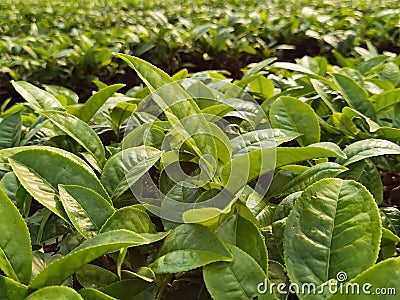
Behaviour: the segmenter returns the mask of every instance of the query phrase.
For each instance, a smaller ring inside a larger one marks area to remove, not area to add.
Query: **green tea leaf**
[[[351,108],[359,111],[363,114],[370,118],[374,121],[376,121],[376,113],[374,107],[370,101],[367,93],[359,84],[349,77],[345,75],[336,73],[332,75],[336,84],[341,92],[344,98]]]
[[[85,162],[76,156],[66,151],[60,149],[42,146],[42,147],[25,148],[25,149],[16,153],[9,160],[16,175],[23,186],[35,199],[65,220],[69,220],[58,198],[58,185],[63,184],[82,185],[93,190],[109,201],[109,196],[101,184],[92,170],[87,166]]]
[[[379,260],[384,260],[389,258],[395,256],[396,252],[396,245],[400,242],[400,238],[391,231],[389,229],[383,228],[382,229],[382,235],[380,247]]]
[[[238,299],[242,300],[252,299],[257,296],[261,299],[275,299],[273,294],[260,295],[257,290],[258,285],[266,280],[267,276],[254,259],[244,251],[232,245],[227,246],[233,257],[233,261],[229,262],[219,262],[213,263],[204,267],[203,272],[204,279],[207,289],[215,300],[230,299],[234,300]]]
[[[381,207],[380,209],[383,227],[384,227],[390,230],[397,235],[400,236],[400,210],[394,207]]]
[[[81,159],[69,152],[57,148],[42,146],[37,146],[35,147],[22,147],[12,156],[12,160],[32,169],[36,172],[55,188],[57,188],[59,184],[78,185],[86,187],[91,189],[98,193],[106,199],[109,200],[109,196],[91,168]]]
[[[271,224],[273,237],[276,244],[277,250],[279,251],[280,257],[284,257],[284,251],[285,253],[284,247],[285,237],[284,235],[285,229],[287,225],[287,218],[283,218],[274,222]]]
[[[32,269],[32,258],[30,238],[27,226],[25,222],[15,206],[7,196],[0,189],[0,228],[1,232],[0,239],[0,270],[7,276],[15,280],[25,284],[29,283]]]
[[[54,95],[59,99],[61,99],[59,97],[66,99],[66,104],[69,105],[77,104],[79,99],[79,96],[73,91],[63,86],[55,85],[51,85],[45,84],[44,87],[48,92]]]
[[[109,217],[114,213],[114,209],[109,202],[93,190],[79,186],[73,185],[59,185],[58,188],[60,196],[60,200],[71,222],[77,230],[79,232],[86,238],[90,238],[98,233],[100,229]]]
[[[3,149],[14,147],[19,145],[21,133],[21,129],[22,125],[20,112],[15,113],[5,116],[0,122],[0,150]]]
[[[150,218],[147,212],[134,206],[127,206],[129,207],[124,207],[116,211],[105,223],[101,229],[99,233],[120,229],[124,229],[132,231],[138,233],[155,233],[156,231],[155,225],[152,223]]]
[[[300,133],[303,135],[297,139],[302,147],[310,144],[320,142],[320,129],[317,117],[313,109],[307,104],[296,98],[283,96],[279,98],[272,105],[269,112],[269,117],[272,127],[279,128]]]
[[[348,299],[355,300],[359,299],[365,300],[374,299],[396,299],[396,293],[400,288],[400,258],[389,258],[371,267],[344,285],[342,289],[352,291],[351,285],[357,284],[361,293],[354,293],[342,294],[338,293],[330,297],[329,300],[337,300]],[[383,292],[377,294],[378,290]]]
[[[68,221],[68,217],[65,212],[61,203],[58,198],[58,193],[56,189],[44,178],[37,173],[33,170],[25,165],[18,162],[10,158],[9,161],[15,174],[23,186],[30,194],[33,197],[40,203],[61,218],[66,221]]]
[[[374,264],[377,258],[381,236],[381,223],[376,203],[369,192],[360,184],[354,181],[349,181],[338,179],[322,179],[306,189],[295,203],[293,208],[287,219],[284,235],[284,242],[285,260],[290,280],[300,285],[304,283],[313,283],[317,286],[330,279],[334,279],[339,272],[345,272],[350,280]],[[354,255],[353,249],[357,249],[357,255]]]
[[[111,113],[109,118],[111,122],[114,131],[118,138],[120,136],[120,132],[124,123],[132,114],[136,109],[138,105],[132,103],[122,102],[123,103],[118,103],[113,109]]]
[[[101,289],[102,292],[115,298],[119,300],[154,300],[154,285],[150,283],[140,279],[128,279],[119,281]]]
[[[131,231],[123,230],[118,230],[100,234],[85,241],[70,253],[62,258],[54,262],[41,272],[37,277],[33,279],[30,285],[31,288],[40,288],[51,285],[59,285],[70,276],[72,275],[84,265],[105,254],[118,250],[125,247],[133,247],[152,243],[164,238],[166,233],[149,234],[145,235],[140,235]]]
[[[36,277],[39,273],[45,269],[49,264],[61,258],[62,256],[61,254],[45,253],[44,253],[39,250],[36,250],[32,252],[33,256],[32,267],[32,278]]]
[[[196,114],[200,111],[195,102],[186,91],[182,88],[166,73],[147,62],[139,58],[123,54],[117,54],[117,56],[129,64],[137,73],[141,79],[152,92],[157,91],[156,95],[163,99],[155,99],[158,105],[163,109],[167,109],[174,113],[176,117],[180,120],[190,115]]]
[[[385,91],[379,94],[375,95],[371,97],[371,102],[375,109],[377,113],[378,114],[383,113],[392,109],[393,109],[396,104],[400,102],[400,88],[396,89],[390,90],[389,91]]]
[[[79,290],[79,292],[84,299],[87,300],[117,300],[117,299],[106,294],[96,289],[92,288],[86,288]]]
[[[252,93],[258,94],[262,95],[266,100],[274,95],[274,86],[272,82],[270,80],[263,76],[257,76],[256,78],[249,83],[250,91]]]
[[[48,110],[55,108],[61,108],[63,107],[59,100],[49,93],[27,82],[23,81],[12,81],[12,84],[16,91],[37,111]]]
[[[161,156],[161,151],[152,147],[144,146],[139,146],[126,149],[116,154],[109,159],[105,165],[101,177],[101,181],[113,200],[117,199],[120,196],[127,190],[129,189],[129,186],[135,182],[149,170],[158,160]]]
[[[272,148],[278,146],[283,143],[290,141],[300,136],[301,134],[296,132],[290,131],[283,129],[273,128],[275,129],[267,129],[252,131],[236,137],[231,140],[232,146],[232,150],[233,158],[252,151],[263,148]]]
[[[109,98],[118,90],[125,86],[125,84],[113,84],[115,85],[108,86],[101,89],[96,93],[91,96],[85,103],[74,115],[84,122],[88,123],[91,119],[107,100]]]
[[[223,99],[219,99],[219,102],[227,105],[235,109],[226,114],[225,117],[233,117],[248,121],[254,129],[260,124],[262,120],[265,116],[260,106],[255,102],[247,100],[243,100],[238,98],[225,98]],[[233,88],[232,92],[235,94],[241,92]]]
[[[392,62],[388,62],[382,71],[379,75],[380,78],[387,81],[391,83],[396,87],[397,87],[400,82],[400,69],[398,65],[396,63]]]
[[[224,221],[217,230],[217,235],[221,237],[225,242],[236,246],[242,250],[255,259],[255,260],[263,270],[265,272],[267,272],[267,266],[268,268],[267,259],[267,251],[264,239],[262,235],[257,226],[247,219],[239,215],[235,216],[232,216]]]
[[[24,299],[31,300],[56,299],[65,300],[83,300],[83,298],[76,291],[71,288],[64,286],[53,286],[51,287],[46,287],[34,292]]]
[[[376,137],[380,139],[385,139],[393,142],[397,144],[400,139],[400,130],[399,128],[395,128],[384,126],[382,127],[380,127],[376,132]]]
[[[266,67],[268,65],[274,62],[277,59],[274,57],[270,58],[268,58],[261,61],[253,65],[245,74],[242,78],[242,80],[250,77],[255,74],[257,74],[264,70]],[[244,88],[244,86],[240,86],[243,88]]]
[[[350,179],[358,181],[366,187],[371,193],[374,197],[377,203],[381,204],[383,200],[383,186],[381,176],[375,164],[369,159],[365,159],[352,164],[350,170],[347,171],[338,176],[343,179]]]
[[[347,168],[340,165],[336,163],[330,162],[318,164],[312,167],[305,171],[301,174],[297,176],[284,186],[276,193],[282,195],[280,196],[285,196],[291,194],[295,192],[302,191],[312,184],[323,178],[334,177],[339,174],[347,170]]]
[[[204,226],[196,224],[182,224],[173,230],[160,249],[158,254],[158,258],[151,264],[149,266],[154,272],[159,274],[164,273],[171,273],[184,272],[190,270],[218,261],[231,261],[233,258],[221,240],[208,228]]]
[[[328,96],[328,95],[324,89],[325,85],[321,82],[315,79],[310,79],[310,81],[313,86],[315,90],[329,109],[333,112],[337,112],[337,110],[333,104]]]
[[[118,54],[117,56],[127,62],[136,72],[150,90],[153,99],[164,112],[171,125],[184,137],[183,141],[193,149],[196,154],[200,157],[205,154],[211,155],[216,162],[218,158],[216,146],[209,124],[203,114],[200,114],[200,110],[196,103],[186,91],[174,80],[161,70],[149,63],[139,58],[123,54]]]
[[[384,155],[395,154],[400,154],[400,146],[392,142],[386,140],[374,139],[368,139],[355,142],[346,147],[343,151],[347,157],[346,159],[340,158],[337,159],[336,162],[345,166],[349,165],[353,163],[367,158]]]
[[[384,63],[388,58],[386,55],[378,55],[362,62],[359,64],[357,69],[364,75],[369,73],[373,73],[377,67],[378,67]]]
[[[25,190],[18,180],[14,173],[15,172],[8,172],[1,178],[0,183],[0,190],[2,190],[18,208],[21,213],[23,217],[27,217],[29,214],[32,198],[29,193]]]
[[[13,172],[8,172],[3,175],[3,176],[0,181],[0,190],[2,190],[12,202],[17,204],[15,196],[18,189],[20,185],[17,178]]]
[[[99,288],[107,286],[115,282],[119,279],[117,275],[110,271],[96,265],[91,264],[87,264],[80,269],[76,272],[76,277],[79,282],[83,287],[88,288]]]
[[[289,195],[282,200],[276,208],[273,215],[272,221],[275,222],[282,219],[286,218],[289,214],[292,209],[295,202],[296,201],[301,197],[302,191],[300,192],[296,192]]]
[[[57,111],[45,111],[41,113],[41,114],[47,117],[54,124],[60,129],[75,140],[93,156],[101,166],[105,163],[105,152],[104,147],[100,139],[94,130],[88,125],[84,122],[77,118],[65,112]]]
[[[286,272],[285,267],[278,262],[271,260],[269,261],[268,272],[268,277],[271,283],[276,285],[272,288],[276,295],[279,295],[278,299],[286,299],[286,295],[288,292],[289,287],[290,283],[289,279],[287,276]],[[284,291],[282,294],[282,288],[278,288],[279,284],[281,284],[284,283],[285,285],[283,289]]]
[[[279,167],[297,162],[313,159],[327,157],[338,157],[344,155],[336,145],[331,143],[318,143],[303,147],[288,147],[268,148],[251,151],[245,155],[234,158],[231,162],[223,167],[220,177],[223,184],[233,193],[237,191],[248,182],[267,172]],[[274,164],[274,157],[276,154],[276,161]]]
[[[316,74],[309,69],[299,64],[290,63],[284,62],[277,62],[273,64],[272,67],[286,69],[292,71],[298,72],[310,75],[314,75]]]
[[[0,275],[0,299],[15,300],[19,300],[24,299],[28,292],[28,287],[10,278]]]

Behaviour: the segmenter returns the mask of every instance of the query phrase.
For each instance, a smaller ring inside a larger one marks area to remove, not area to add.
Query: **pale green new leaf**
[[[200,110],[196,103],[186,91],[173,79],[166,73],[147,62],[139,58],[123,54],[118,54],[117,56],[127,62],[136,72],[150,90],[153,99],[164,112],[169,121],[179,133],[183,135],[186,144],[188,144],[199,157],[205,154],[210,154],[216,162],[218,158],[217,148],[209,125],[204,115],[200,114]]]
[[[270,80],[263,76],[258,76],[255,78],[249,83],[250,91],[251,92],[253,93],[262,95],[266,100],[274,95],[274,86],[272,82]]]
[[[309,69],[299,64],[290,63],[284,62],[277,62],[273,64],[272,67],[286,69],[292,71],[298,72],[310,75],[314,75],[316,74]]]
[[[171,110],[171,112],[175,114],[176,118],[180,120],[190,115],[196,114],[200,111],[195,102],[185,90],[179,86],[177,82],[164,72],[151,64],[139,58],[123,54],[118,54],[117,56],[126,62],[136,71],[138,75],[152,92],[158,90],[155,97],[159,96],[163,99],[155,99],[158,105],[163,109],[165,108]]]
[[[249,78],[254,75],[262,72],[266,67],[268,65],[274,62],[277,59],[274,57],[270,58],[268,58],[261,61],[252,66],[249,70],[247,70],[241,81],[239,81],[238,85],[243,88],[246,86],[239,85],[241,84],[239,83],[245,79]]]

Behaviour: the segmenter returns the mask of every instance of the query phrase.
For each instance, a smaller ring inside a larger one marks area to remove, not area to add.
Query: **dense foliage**
[[[398,244],[400,240],[400,57],[398,48],[400,12],[396,1],[352,1],[308,0],[288,4],[282,0],[264,1],[110,1],[15,1],[5,0],[0,3],[0,100],[0,300],[73,299],[167,299],[321,299],[395,299],[400,291],[400,263]],[[362,293],[353,292],[358,284]],[[362,287],[369,285],[369,295]]]
[[[10,96],[9,79],[33,81],[37,84],[55,84],[67,86],[87,98],[93,79],[97,78],[109,84],[124,81],[132,85],[132,74],[124,63],[120,65],[112,57],[113,51],[142,57],[171,74],[184,67],[192,71],[211,69],[228,69],[236,79],[241,77],[240,69],[249,63],[273,56],[288,61],[307,55],[326,55],[333,63],[335,59],[330,50],[334,49],[338,54],[349,55],[355,46],[362,46],[369,40],[380,50],[398,51],[400,13],[397,0],[373,1],[369,0],[355,1],[308,0],[288,2],[283,0],[263,1],[248,0],[244,1],[177,1],[108,1],[104,0],[88,1],[3,0],[0,4],[0,97],[4,99]],[[129,72],[127,77],[123,76],[125,72]]]
[[[380,55],[371,44],[368,49],[358,49],[363,59],[343,59],[346,68],[331,65],[323,58],[304,57],[295,64],[265,60],[247,67],[243,78],[233,81],[218,72],[208,71],[192,74],[182,71],[171,77],[147,62],[129,55],[117,55],[136,71],[147,87],[136,87],[124,94],[118,92],[123,85],[106,86],[98,81],[99,89],[85,104],[79,104],[77,95],[65,88],[52,86],[47,92],[23,81],[11,82],[26,102],[2,109],[0,159],[2,172],[0,200],[1,299],[40,299],[61,293],[68,299],[216,299],[286,299],[288,283],[313,285],[324,292],[317,299],[335,299],[353,295],[331,294],[326,282],[348,280],[349,284],[369,282],[375,288],[399,288],[399,260],[396,256],[396,246],[399,241],[400,212],[396,207],[398,199],[390,197],[390,190],[385,191],[382,176],[393,178],[399,172],[400,136],[399,114],[400,88],[399,56]],[[257,289],[264,281],[269,284],[287,283],[286,288],[261,295]],[[185,175],[178,181],[170,170],[178,163]],[[315,296],[311,291],[297,290],[297,296],[304,299]],[[269,181],[270,189],[262,191],[259,184]],[[160,201],[150,192],[159,189]]]

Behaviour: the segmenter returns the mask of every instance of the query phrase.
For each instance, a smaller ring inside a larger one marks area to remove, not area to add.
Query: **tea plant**
[[[384,189],[382,178],[393,177],[399,172],[400,134],[398,111],[400,77],[398,56],[379,54],[371,44],[368,49],[357,48],[363,59],[341,59],[342,67],[329,65],[324,58],[305,57],[292,64],[268,59],[246,67],[242,79],[234,81],[215,71],[206,71],[189,75],[184,69],[171,77],[145,60],[123,54],[116,55],[134,70],[146,86],[137,86],[124,94],[118,92],[124,85],[96,82],[99,88],[83,105],[71,90],[54,86],[46,91],[24,81],[15,81],[11,84],[26,102],[3,108],[0,125],[0,217],[0,299],[43,299],[62,295],[66,299],[237,299],[285,299],[289,297],[289,284],[310,287],[294,291],[300,299],[374,298],[373,294],[351,295],[331,292],[328,284],[370,284],[375,288],[399,288],[399,262],[396,246],[400,240],[399,213],[393,190]]]
[[[354,48],[370,41],[385,51],[398,52],[399,20],[398,0],[374,1],[347,1],[317,0],[291,1],[290,6],[286,1],[227,1],[216,0],[188,2],[175,0],[166,2],[162,1],[67,1],[53,0],[49,1],[3,0],[0,4],[1,17],[0,32],[0,99],[11,97],[8,79],[35,81],[36,84],[56,84],[71,88],[84,98],[88,97],[87,91],[93,89],[91,82],[96,78],[108,83],[120,82],[127,71],[129,77],[126,81],[132,81],[131,74],[125,64],[118,65],[112,58],[112,52],[118,52],[139,56],[171,73],[186,67],[196,71],[200,69],[229,69],[237,79],[241,76],[240,69],[249,63],[273,56],[286,60],[291,60],[307,55],[325,55],[333,59],[330,52],[333,48],[342,55],[348,55]]]

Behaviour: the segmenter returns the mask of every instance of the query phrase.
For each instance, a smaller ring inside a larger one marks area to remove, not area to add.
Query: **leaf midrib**
[[[338,204],[340,197],[343,184],[343,182],[340,182],[339,192],[337,193],[335,193],[335,211],[333,220],[332,225],[330,237],[330,241],[328,249],[328,255],[326,267],[326,273],[324,282],[325,282],[330,279],[329,278],[331,257],[332,242],[333,240],[333,235],[336,223],[336,219]]]

